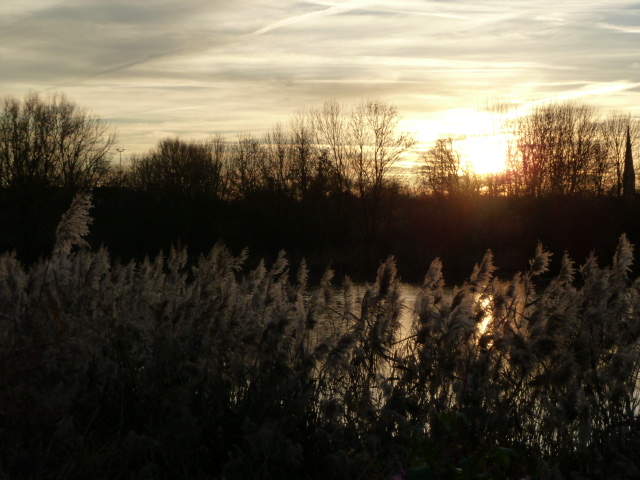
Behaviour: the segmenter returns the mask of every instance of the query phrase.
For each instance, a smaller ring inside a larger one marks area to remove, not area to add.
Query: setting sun
[[[504,114],[485,111],[481,109],[463,108],[449,111],[443,119],[443,127],[449,133],[444,135],[450,135],[455,138],[454,147],[459,153],[464,166],[471,167],[474,172],[481,175],[500,172],[506,169],[507,150],[511,139],[504,131],[505,118]]]
[[[503,172],[506,168],[507,150],[508,146],[507,139],[504,134],[492,135],[487,134],[482,136],[473,136],[457,141],[456,144],[460,152],[465,163],[473,168],[474,172],[480,175]]]

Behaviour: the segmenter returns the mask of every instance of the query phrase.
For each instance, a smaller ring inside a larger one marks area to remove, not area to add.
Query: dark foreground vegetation
[[[394,169],[403,157],[414,153],[412,136],[396,132],[399,116],[393,106],[371,100],[348,108],[333,102],[295,117],[260,141],[246,134],[235,141],[168,138],[124,166],[111,162],[116,138],[107,125],[61,96],[3,100],[0,120],[0,253],[0,281],[0,478],[235,478],[420,479],[523,478],[639,478],[640,285],[632,268],[632,244],[640,244],[640,204],[636,196],[632,146],[638,142],[640,123],[627,116],[600,117],[593,109],[573,103],[540,105],[514,123],[510,157],[505,172],[481,177],[464,166],[452,139],[442,139],[421,156],[410,185]],[[414,307],[400,297],[396,267],[407,281],[423,283]],[[358,282],[375,279],[360,299],[347,273]],[[613,261],[610,267],[600,268],[592,250]],[[92,228],[88,230],[90,203],[85,191],[93,191]],[[576,268],[563,251],[568,250],[582,267]]]
[[[640,282],[629,275],[634,253],[626,237],[621,237],[610,267],[601,267],[593,256],[577,269],[567,255],[559,262],[559,273],[539,283],[548,273],[550,254],[539,246],[527,269],[505,282],[496,278],[490,252],[461,287],[446,287],[440,261],[431,263],[415,304],[404,308],[393,258],[382,264],[362,299],[356,298],[349,280],[333,286],[331,270],[325,272],[318,287],[310,287],[304,263],[294,273],[282,253],[272,265],[261,263],[251,271],[243,270],[244,255],[236,257],[220,244],[188,268],[186,251],[178,248],[153,260],[121,264],[111,259],[105,249],[90,252],[84,239],[90,219],[88,197],[79,195],[57,228],[53,253],[25,269],[10,252],[0,256],[0,473],[3,478],[217,478],[252,479],[317,478],[321,479],[390,478],[396,475],[421,479],[524,478],[639,478],[640,446],[638,375],[640,371]],[[413,310],[403,330],[399,324],[402,308]]]

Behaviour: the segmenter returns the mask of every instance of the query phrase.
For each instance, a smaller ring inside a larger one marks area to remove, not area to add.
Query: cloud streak
[[[93,79],[163,59],[187,54],[191,54],[214,47],[221,49],[226,45],[254,37],[258,37],[269,33],[270,32],[313,19],[335,15],[366,7],[377,3],[377,0],[354,0],[332,6],[311,12],[285,18],[269,24],[249,33],[237,36],[235,39],[228,39],[222,43],[209,41],[196,43],[196,44],[150,55],[108,68],[81,79],[75,79],[68,82],[51,87],[47,90],[55,89],[81,83]]]
[[[608,23],[598,23],[598,26],[605,29],[612,30],[618,32],[630,34],[640,34],[640,26],[617,25]]]
[[[348,12],[353,10],[365,8],[379,2],[376,0],[356,0],[354,1],[349,1],[331,6],[325,9],[290,17],[280,20],[261,28],[248,35],[253,36],[259,36],[277,29],[303,22],[310,19],[335,15]]]

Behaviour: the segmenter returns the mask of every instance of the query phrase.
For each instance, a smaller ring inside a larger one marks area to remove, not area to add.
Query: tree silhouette
[[[226,195],[226,146],[221,137],[200,141],[188,141],[175,137],[160,140],[157,146],[148,153],[140,156],[133,156],[129,182],[134,189],[161,195],[177,195],[184,197],[220,199]]]
[[[632,152],[631,139],[630,126],[627,130],[624,168],[623,185],[624,194],[625,198],[633,198],[635,195],[635,183],[636,183],[634,166]]]
[[[450,196],[475,193],[480,191],[480,178],[463,164],[461,155],[454,145],[455,139],[450,136],[438,138],[435,143],[422,157],[422,165],[420,171],[420,182],[427,191],[437,196]]]
[[[33,188],[38,186],[47,187],[54,186],[77,190],[92,188],[105,182],[109,171],[109,154],[117,137],[112,129],[103,121],[79,107],[60,93],[44,99],[37,94],[29,94],[22,100],[12,97],[3,98],[0,108],[0,185],[5,187]]]

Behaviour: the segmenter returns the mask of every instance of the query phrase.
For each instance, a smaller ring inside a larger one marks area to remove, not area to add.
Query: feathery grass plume
[[[597,257],[594,252],[591,252],[585,263],[579,268],[584,280],[584,284],[583,291],[585,295],[585,302],[593,306],[597,305],[603,301],[607,290],[609,286],[609,277],[607,269],[600,268]]]
[[[573,260],[569,257],[568,252],[565,252],[562,259],[561,268],[560,272],[556,278],[556,281],[566,285],[572,284],[575,278],[575,273],[576,271]]]
[[[379,267],[374,292],[376,293],[377,303],[375,314],[375,319],[371,333],[379,344],[376,348],[381,348],[380,352],[385,355],[389,354],[392,347],[396,342],[400,326],[399,319],[403,307],[399,297],[399,280],[395,260],[392,255]]]
[[[342,292],[330,285],[330,270],[308,295],[301,289],[307,274],[302,265],[297,285],[290,285],[284,257],[267,270],[263,264],[249,274],[239,271],[245,256],[236,257],[219,244],[187,274],[186,252],[175,248],[169,256],[122,265],[111,262],[106,251],[74,250],[24,269],[13,255],[0,255],[0,452],[0,478],[84,478],[89,470],[94,478],[166,476],[173,478],[390,478],[398,466],[428,468],[432,478],[522,478],[537,471],[540,478],[637,478],[640,437],[637,428],[640,409],[640,280],[628,283],[631,248],[622,238],[616,267],[600,268],[593,255],[581,269],[585,281],[574,282],[574,265],[565,254],[560,274],[536,294],[532,279],[539,266],[504,283],[493,277],[489,260],[476,268],[471,284],[445,291],[440,261],[433,261],[416,302],[410,337],[391,346],[400,299],[395,271],[381,271],[366,297],[358,299],[360,288],[345,280]],[[475,335],[481,312],[493,317],[484,336]],[[509,463],[502,454],[517,450],[519,460]],[[300,327],[300,318],[319,324],[317,328]],[[615,269],[625,271],[625,281],[619,281]],[[357,303],[366,304],[359,318]]]
[[[480,265],[475,265],[473,272],[469,280],[469,285],[473,292],[481,292],[485,290],[491,281],[494,273],[497,268],[493,263],[493,254],[491,250],[487,250]]]
[[[422,342],[424,336],[438,325],[442,324],[446,311],[441,304],[444,299],[444,294],[443,290],[445,282],[442,273],[442,264],[440,260],[436,258],[430,265],[427,275],[426,275],[421,289],[416,298],[413,314],[414,318],[411,329],[412,334],[418,335],[418,340]]]
[[[575,269],[572,262],[567,253],[565,253],[562,260],[561,269],[557,276],[552,279],[546,289],[539,295],[541,308],[536,311],[536,316],[532,318],[529,324],[532,337],[539,333],[544,332],[550,335],[564,331],[567,332],[571,330],[570,323],[564,320],[575,318],[579,315],[578,308],[579,302],[577,301],[579,294],[577,289],[573,287],[573,283],[575,276]]]
[[[628,281],[628,275],[631,270],[631,266],[633,265],[633,247],[627,238],[626,234],[622,234],[619,241],[614,257],[614,261],[612,267],[612,274],[615,274],[618,280],[627,283]]]
[[[385,297],[390,292],[397,287],[397,270],[395,260],[393,256],[390,256],[378,269],[376,281],[376,289],[381,297]]]
[[[476,298],[477,294],[474,291],[476,285],[464,285],[463,287],[453,292],[455,293],[449,314],[443,326],[448,335],[452,335],[465,341],[469,336],[475,332],[476,318]]]
[[[188,257],[187,248],[182,246],[178,244],[177,246],[171,246],[169,254],[167,261],[167,266],[172,277],[182,277],[184,274],[179,273],[184,270],[184,268],[187,263]]]
[[[324,298],[326,304],[328,304],[331,297],[331,283],[334,277],[334,271],[328,267],[323,274],[321,280],[320,284]]]
[[[432,290],[435,290],[444,287],[444,278],[442,272],[443,265],[440,259],[436,257],[431,263],[428,271],[424,279],[423,283],[423,287],[426,287]]]
[[[533,276],[541,275],[549,270],[549,264],[551,259],[552,253],[545,250],[540,242],[536,248],[536,252],[534,258],[530,262],[530,274]]]
[[[93,221],[88,212],[92,206],[92,197],[90,193],[78,193],[74,198],[70,207],[63,215],[61,220],[56,229],[56,242],[53,251],[55,255],[65,255],[69,253],[73,246],[88,247],[88,243],[82,238],[89,233],[89,224]]]
[[[341,336],[335,345],[328,354],[327,361],[327,367],[333,369],[342,368],[346,368],[351,355],[352,350],[356,343],[357,339],[352,333],[348,333]]]
[[[18,260],[15,251],[10,253],[4,253],[0,255],[0,300],[0,308],[9,307],[12,305],[16,306],[22,303],[21,298],[25,293],[24,288],[29,277]]]

